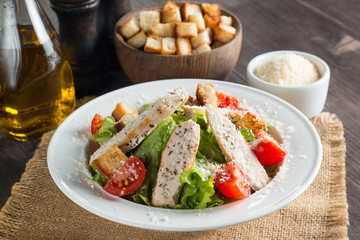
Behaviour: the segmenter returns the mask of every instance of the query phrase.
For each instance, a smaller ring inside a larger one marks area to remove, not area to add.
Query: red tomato
[[[216,91],[216,95],[217,95],[219,102],[219,106],[217,107],[222,108],[235,109],[239,109],[238,105],[239,101],[238,99],[230,95],[226,94],[225,93]]]
[[[133,156],[131,156],[125,163],[117,172],[114,177],[102,188],[107,192],[113,195],[121,197],[129,194],[133,192],[139,188],[142,184],[145,178],[146,170],[144,165],[141,160]]]
[[[266,165],[271,165],[281,161],[284,159],[287,153],[285,149],[273,138],[266,132],[264,131],[259,131],[255,136],[256,141],[258,142],[252,149],[261,164],[265,166]]]
[[[230,162],[221,166],[219,171],[216,172],[214,180],[214,184],[221,193],[226,196],[235,199],[243,199],[249,197],[251,193],[249,184],[248,184],[242,171],[239,165],[235,162]]]
[[[95,115],[91,123],[91,133],[94,134],[95,134],[98,129],[100,129],[101,126],[103,121],[105,120],[98,114],[95,114]]]

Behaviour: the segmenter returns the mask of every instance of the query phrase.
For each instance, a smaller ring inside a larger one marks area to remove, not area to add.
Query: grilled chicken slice
[[[179,180],[181,173],[191,167],[193,163],[199,146],[200,136],[200,126],[191,120],[190,120],[175,128],[165,148],[162,153],[160,167],[157,176],[157,180],[153,190],[151,204],[154,206],[160,207],[165,206],[171,208],[175,207],[179,193],[181,189],[181,184]]]
[[[134,148],[147,136],[165,119],[171,115],[176,109],[179,106],[186,102],[188,98],[188,94],[184,88],[178,88],[158,100],[146,109],[140,116],[136,118],[128,124],[125,127],[102,146],[90,157],[90,164],[96,159],[109,149],[112,145],[116,144],[124,153],[126,153]]]
[[[225,116],[229,118],[232,122],[236,122],[244,116],[247,112],[246,110],[234,110],[226,108],[218,108],[219,111]],[[206,107],[202,106],[195,106],[183,105],[183,107],[185,114],[186,117],[191,118],[195,116],[196,115],[195,110],[199,110],[204,111],[206,110]]]
[[[208,104],[206,111],[206,115],[208,119],[209,124],[218,143],[224,155],[227,162],[236,161],[240,166],[251,188],[256,191],[261,189],[263,187],[269,182],[269,178],[264,168],[259,162],[256,157],[239,131],[237,130],[235,125],[216,108]]]

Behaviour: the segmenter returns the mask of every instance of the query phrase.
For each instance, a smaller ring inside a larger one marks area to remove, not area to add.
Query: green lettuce
[[[146,176],[144,182],[132,197],[134,201],[138,203],[150,205],[149,199],[151,195],[152,190],[156,182],[157,173],[159,168],[161,157],[162,152],[165,147],[167,142],[176,126],[175,122],[172,118],[168,118],[161,123],[139,146],[133,153],[133,155],[143,161],[147,167]]]
[[[109,116],[105,118],[100,128],[100,129],[96,130],[98,131],[90,137],[90,140],[98,142],[100,145],[101,146],[106,142],[113,136],[116,134],[116,130],[114,126],[115,122],[115,119],[111,116]]]
[[[246,141],[254,141],[255,139],[255,137],[252,130],[250,129],[240,129],[240,131],[242,135]]]
[[[92,180],[102,186],[102,187],[105,186],[108,181],[97,169],[93,161],[92,163],[92,168],[95,173],[93,176]]]
[[[212,176],[207,179],[203,179],[203,176],[194,169],[190,167],[188,170],[184,171],[180,177],[180,183],[184,184],[181,191],[179,198],[179,203],[174,208],[181,209],[201,209],[208,208],[224,204],[223,201],[215,195],[215,193]]]

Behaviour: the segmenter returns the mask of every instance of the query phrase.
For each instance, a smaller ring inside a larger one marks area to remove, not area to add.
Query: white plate
[[[193,97],[198,83],[205,83],[209,80],[189,79],[178,79],[176,80],[165,80],[135,85],[114,91],[97,98],[81,107],[69,116],[58,128],[52,138],[48,150],[48,167],[54,181],[64,194],[81,207],[101,217],[123,224],[148,229],[174,231],[194,231],[214,229],[239,224],[262,217],[281,208],[295,199],[312,183],[320,167],[322,155],[322,149],[320,139],[314,127],[302,113],[281,99],[256,89],[241,85],[227,82],[210,80],[216,89],[245,100],[263,117],[265,117],[281,131],[284,143],[289,153],[278,175],[265,187],[244,200],[238,201],[218,207],[202,210],[172,210],[145,206],[112,196],[103,191],[101,187],[91,182],[91,176],[87,169],[87,160],[88,138],[90,134],[90,122],[95,113],[105,116],[110,115],[117,102],[122,101],[132,104],[141,105],[151,101],[178,87],[185,87]]]

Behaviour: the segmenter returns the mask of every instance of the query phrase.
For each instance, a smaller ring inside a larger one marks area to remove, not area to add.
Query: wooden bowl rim
[[[120,22],[131,17],[136,16],[142,11],[159,9],[166,3],[164,2],[165,3],[160,3],[142,7],[131,11],[126,14],[119,19],[116,23],[114,29],[114,31],[115,41],[119,41],[122,45],[132,50],[135,50],[151,56],[159,56],[167,58],[177,58],[175,57],[182,58],[190,58],[196,56],[208,54],[215,53],[230,44],[234,42],[236,38],[242,37],[242,26],[241,22],[237,16],[231,12],[225,9],[221,8],[220,7],[221,12],[225,15],[230,16],[236,21],[238,26],[235,37],[231,40],[223,45],[214,49],[211,49],[211,51],[198,54],[182,55],[164,55],[145,52],[144,50],[138,49],[133,47],[125,42],[124,39],[118,30],[120,29]],[[182,6],[182,5],[186,3],[186,2],[181,1],[179,2],[173,2],[175,3]],[[188,3],[192,3],[200,5],[202,3],[196,2],[190,2]],[[136,15],[134,14],[137,13]]]

